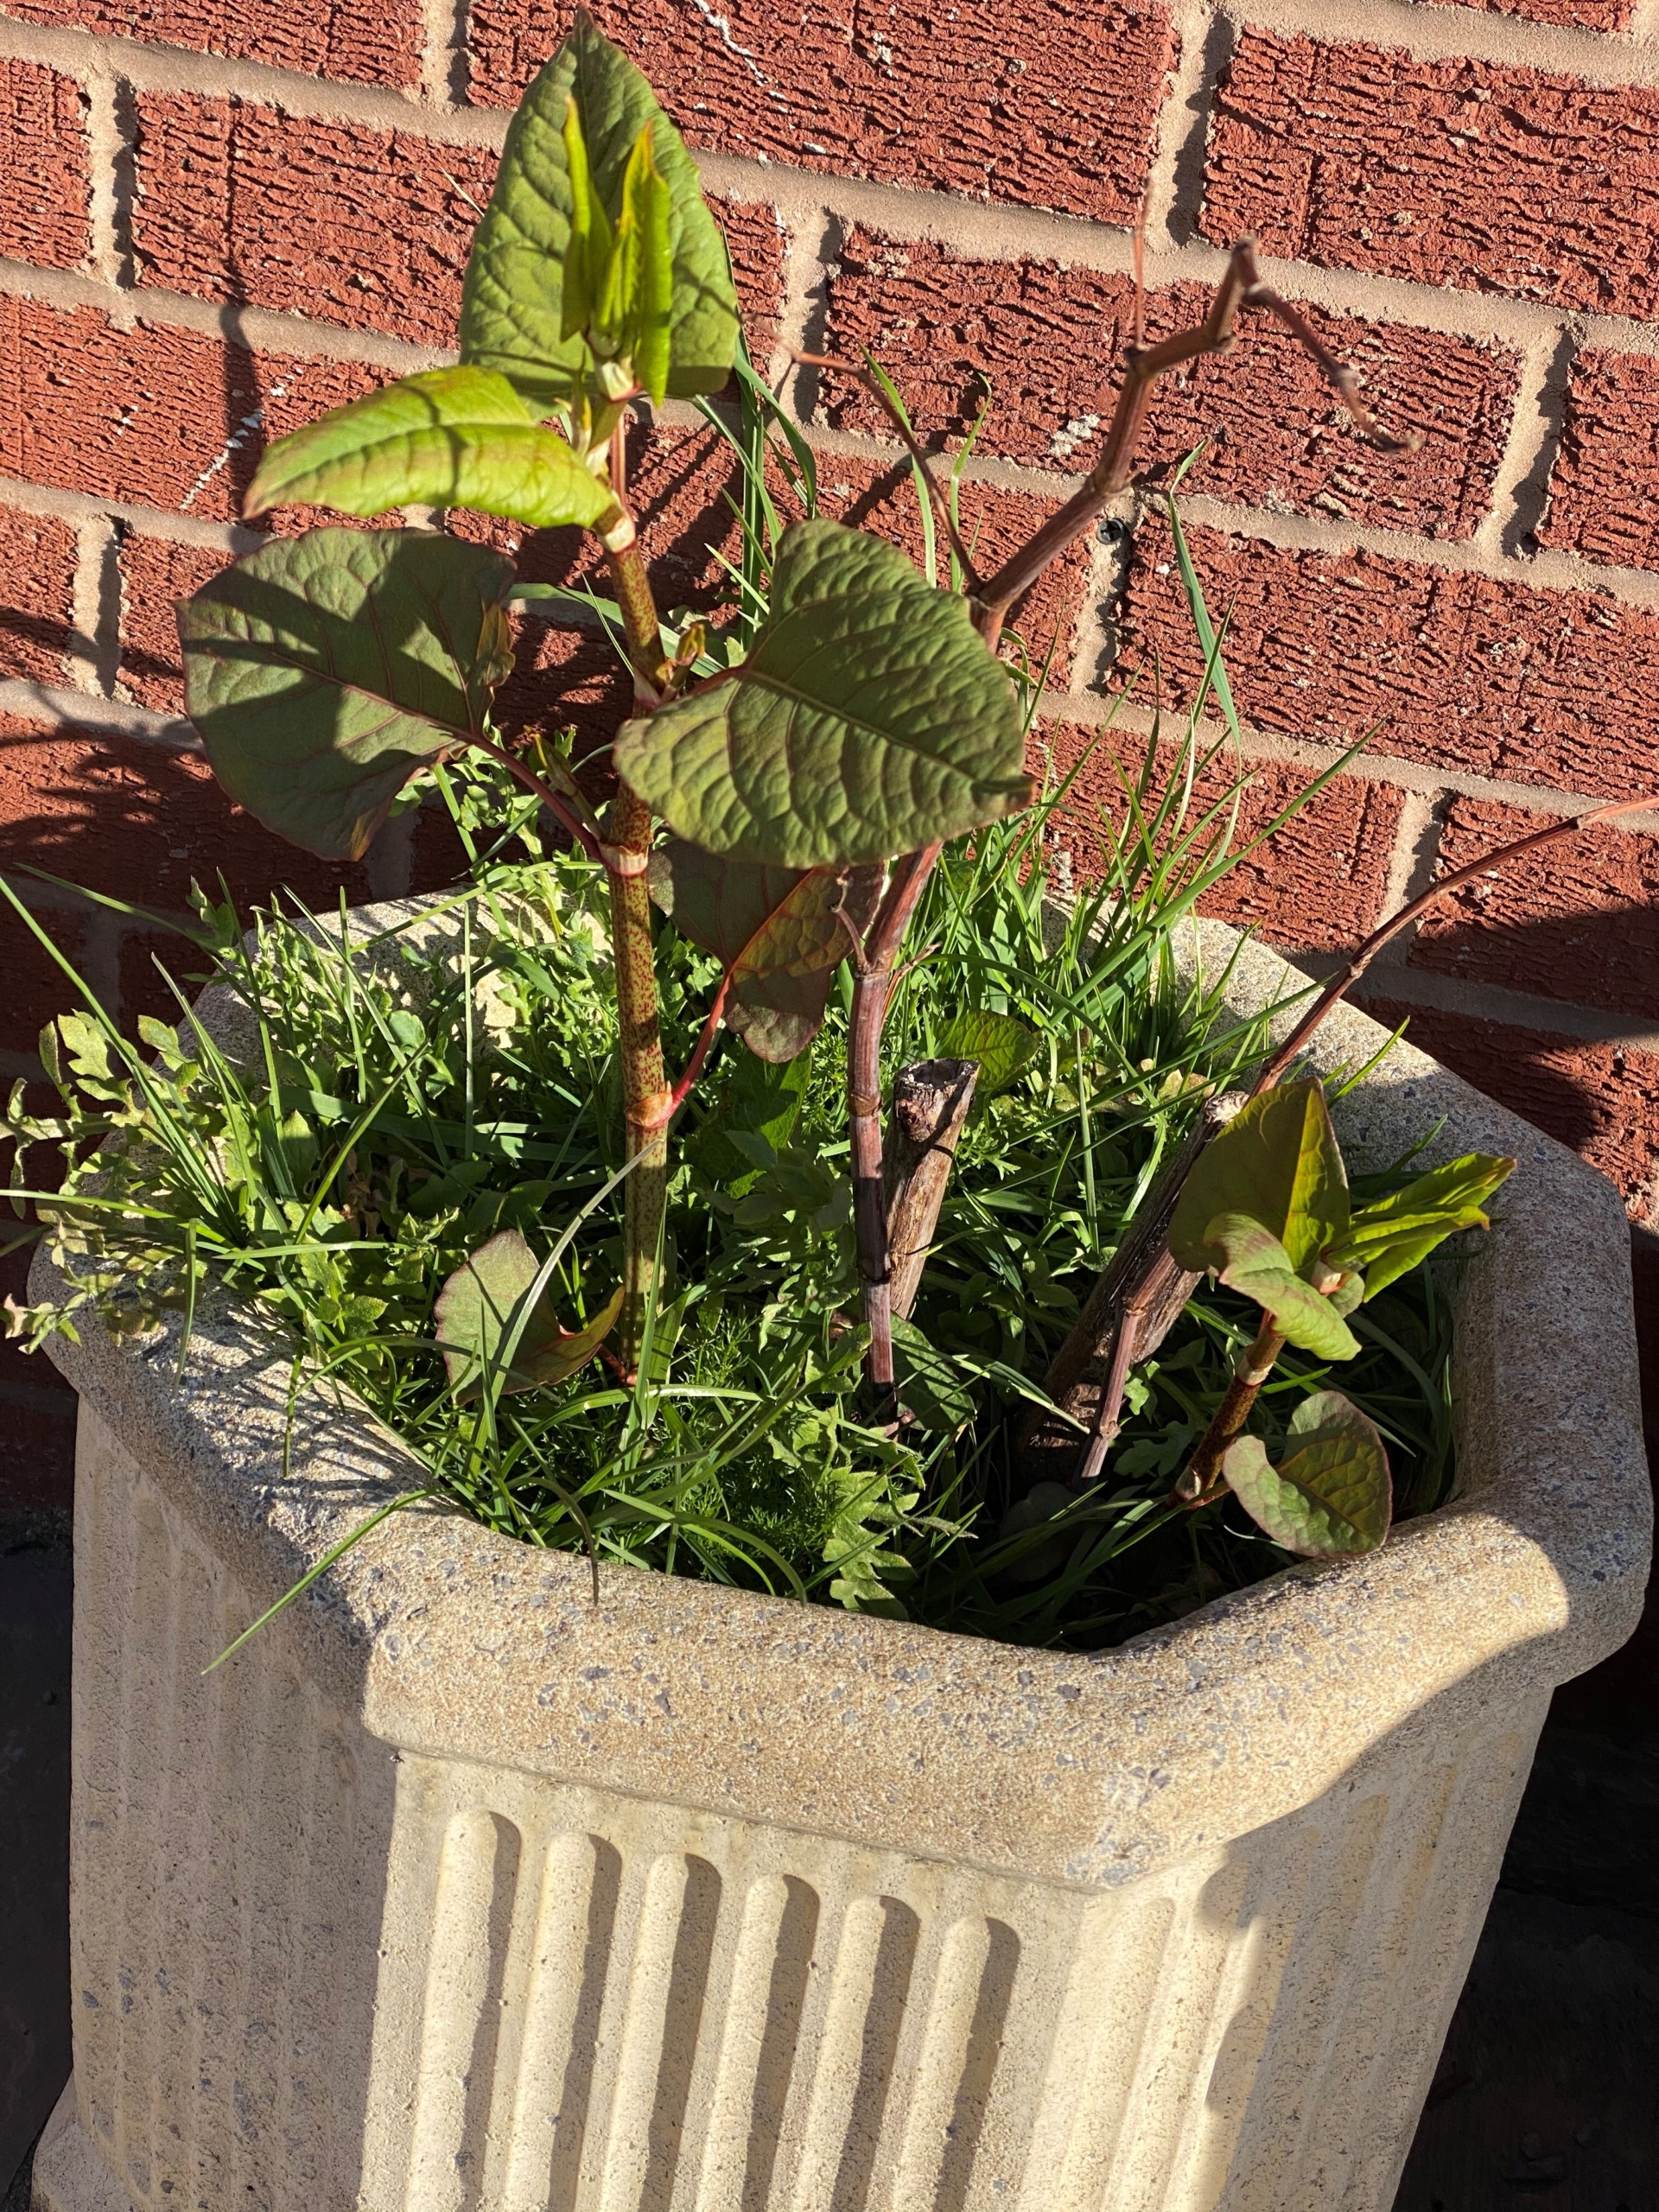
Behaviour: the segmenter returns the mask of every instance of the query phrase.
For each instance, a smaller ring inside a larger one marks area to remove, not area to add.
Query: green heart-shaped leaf
[[[1020,718],[1008,673],[978,639],[965,600],[934,590],[894,546],[821,518],[791,526],[779,542],[768,619],[736,673],[623,726],[613,751],[618,772],[682,836],[711,851],[775,866],[805,868],[883,859],[1008,816],[1029,801]]]
[[[989,1010],[961,1011],[948,1020],[935,1038],[934,1052],[940,1058],[976,1061],[980,1070],[976,1095],[982,1099],[1006,1089],[1019,1077],[1037,1051],[1039,1041],[1033,1031],[1016,1018]]]
[[[1376,1425],[1340,1393],[1326,1391],[1304,1398],[1291,1418],[1287,1442],[1293,1446],[1275,1469],[1259,1439],[1244,1435],[1232,1443],[1222,1461],[1224,1478],[1250,1516],[1273,1541],[1304,1556],[1330,1558],[1370,1552],[1381,1545],[1388,1534],[1393,1509],[1387,1454]]]
[[[1221,1281],[1259,1303],[1287,1341],[1324,1359],[1349,1359],[1362,1349],[1332,1301],[1297,1273],[1284,1246],[1259,1223],[1246,1214],[1221,1214],[1208,1225],[1200,1267],[1216,1273]]]
[[[522,1309],[542,1270],[522,1233],[507,1229],[492,1238],[448,1278],[435,1305],[434,1322],[451,1388],[461,1404],[475,1401],[504,1353],[504,1338],[523,1318],[510,1368],[497,1387],[504,1393],[550,1386],[568,1379],[592,1358],[620,1315],[624,1296],[620,1288],[582,1330],[568,1332],[560,1326],[544,1291],[526,1315]]]
[[[652,897],[683,936],[717,956],[731,977],[726,1020],[760,1058],[777,1064],[795,1059],[814,1037],[824,1016],[831,971],[853,947],[849,929],[861,934],[868,927],[880,898],[882,871],[878,868],[797,871],[728,860],[674,839],[652,855],[650,877]]]
[[[480,731],[492,691],[512,665],[504,603],[513,580],[513,563],[501,554],[437,533],[358,531],[337,526],[273,542],[220,573],[178,609],[186,673],[186,704],[216,775],[229,794],[270,830],[325,857],[359,858],[408,779],[424,763]]]
[[[970,1389],[951,1357],[938,1350],[912,1322],[895,1314],[891,1324],[893,1341],[899,1353],[899,1396],[920,1427],[936,1433],[952,1434],[973,1418],[976,1407]]]
[[[467,507],[544,527],[593,524],[614,505],[610,493],[585,467],[563,439],[537,423],[505,377],[466,365],[416,373],[327,414],[276,442],[265,454],[247,494],[244,511],[251,517],[286,502],[321,503],[352,514],[372,515],[409,504]]]
[[[461,359],[504,374],[537,411],[543,415],[581,391],[589,365],[580,324],[565,318],[563,285],[575,206],[565,131],[568,103],[574,98],[591,172],[591,192],[603,208],[620,219],[625,174],[647,124],[651,159],[666,192],[668,248],[671,270],[664,391],[683,398],[719,390],[729,374],[738,342],[738,305],[724,240],[702,197],[695,166],[640,71],[579,10],[570,35],[528,90],[511,125],[490,206],[475,235],[465,278],[461,323]]]
[[[1184,1268],[1200,1273],[1213,1264],[1204,1255],[1211,1222],[1218,1215],[1245,1215],[1262,1224],[1283,1245],[1295,1272],[1301,1273],[1348,1227],[1350,1209],[1345,1172],[1320,1083],[1312,1077],[1288,1086],[1278,1086],[1251,1100],[1204,1148],[1187,1179],[1171,1221],[1168,1249]]]
[[[1370,1296],[1416,1266],[1449,1236],[1468,1229],[1491,1226],[1483,1204],[1514,1170],[1513,1159],[1477,1154],[1462,1157],[1413,1181],[1402,1190],[1356,1211],[1345,1234],[1331,1247],[1325,1257],[1334,1266],[1364,1268]]]

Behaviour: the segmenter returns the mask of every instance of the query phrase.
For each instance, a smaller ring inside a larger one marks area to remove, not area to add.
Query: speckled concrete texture
[[[1458,1270],[1460,1498],[1360,1562],[1298,1568],[1114,1652],[1066,1658],[608,1567],[529,1550],[429,1506],[385,1522],[234,1662],[203,1681],[205,1662],[375,1507],[421,1479],[403,1447],[347,1400],[306,1398],[283,1471],[289,1352],[239,1311],[210,1304],[179,1384],[174,1332],[120,1348],[95,1332],[54,1354],[80,1392],[74,1804],[77,2119],[39,2164],[46,2212],[93,2212],[62,2145],[99,2153],[136,2205],[382,2212],[1380,2212],[1388,2203],[1488,1898],[1550,1688],[1619,1643],[1637,1618],[1649,1540],[1624,1217],[1616,1193],[1567,1152],[1403,1046],[1338,1112],[1351,1159],[1381,1165],[1440,1122],[1427,1162],[1475,1147],[1518,1155],[1498,1225]],[[1228,981],[1236,1011],[1277,1002],[1306,979],[1247,948]],[[1385,1033],[1344,1011],[1320,1034],[1325,1068],[1370,1059]],[[1206,925],[1188,950],[1218,966],[1234,940]]]

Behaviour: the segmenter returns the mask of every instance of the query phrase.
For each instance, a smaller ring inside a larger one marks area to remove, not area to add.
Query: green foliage
[[[1242,1435],[1229,1449],[1223,1465],[1228,1484],[1269,1538],[1303,1556],[1331,1558],[1367,1552],[1380,1546],[1388,1534],[1392,1510],[1387,1455],[1376,1424],[1340,1393],[1323,1390],[1304,1398],[1291,1417],[1287,1440],[1293,1446],[1274,1467],[1259,1438]]]
[[[714,853],[798,869],[875,861],[1001,819],[1029,804],[1020,718],[1011,679],[974,632],[966,601],[932,589],[896,547],[821,518],[790,527],[777,549],[769,617],[733,677],[703,688],[623,727],[613,750],[617,770],[678,836]]]
[[[1184,1268],[1200,1272],[1209,1267],[1210,1224],[1219,1215],[1243,1215],[1261,1224],[1284,1248],[1293,1269],[1304,1274],[1329,1242],[1348,1227],[1349,1203],[1345,1173],[1319,1081],[1310,1078],[1265,1092],[1250,1102],[1203,1152],[1184,1188],[1170,1228],[1170,1250]]]
[[[506,378],[466,365],[416,373],[328,413],[275,442],[265,454],[245,500],[245,512],[254,517],[283,503],[317,503],[368,517],[408,504],[467,507],[541,527],[594,524],[614,505],[610,493],[558,435],[540,426]]]
[[[935,1037],[936,1053],[940,1058],[973,1060],[979,1065],[976,1096],[984,1100],[1007,1089],[1025,1070],[1039,1049],[1039,1040],[1034,1030],[1011,1015],[982,1010],[957,1013],[944,1022]]]
[[[1344,1360],[1356,1357],[1360,1346],[1332,1301],[1296,1272],[1286,1247],[1259,1222],[1243,1213],[1220,1213],[1210,1223],[1204,1253],[1219,1281],[1252,1300],[1268,1313],[1275,1330],[1291,1344],[1325,1358]]]
[[[538,1263],[524,1234],[515,1228],[500,1230],[476,1250],[448,1278],[435,1303],[434,1325],[451,1387],[461,1405],[477,1399],[489,1384],[505,1393],[554,1386],[576,1374],[594,1357],[620,1313],[623,1294],[620,1287],[586,1323],[573,1332],[562,1328],[546,1294],[550,1269]]]
[[[1448,1236],[1471,1228],[1491,1226],[1483,1205],[1514,1170],[1513,1159],[1471,1154],[1415,1179],[1402,1190],[1364,1206],[1352,1215],[1346,1235],[1339,1236],[1325,1254],[1329,1266],[1363,1269],[1369,1294],[1374,1294],[1426,1259]]]
[[[492,550],[436,534],[327,528],[271,543],[215,576],[179,609],[188,705],[218,779],[260,823],[310,850],[330,857],[359,858],[411,775],[482,728],[492,692],[512,665],[504,609],[513,577],[511,562]]]
[[[627,359],[623,385],[634,379],[652,396],[689,397],[720,390],[729,374],[738,340],[737,302],[724,241],[703,200],[694,164],[641,73],[580,10],[569,36],[528,90],[512,123],[489,208],[477,232],[465,276],[461,327],[462,360],[503,374],[538,415],[582,405],[597,371]],[[667,330],[662,330],[664,290],[668,289]],[[662,283],[664,245],[671,283]]]
[[[856,1399],[862,1338],[842,1320],[855,1289],[842,1117],[846,1019],[834,994],[814,1052],[779,1068],[726,1041],[697,1093],[670,1192],[671,1279],[639,1383],[629,1389],[591,1362],[556,1384],[449,1388],[434,1310],[446,1282],[505,1230],[550,1255],[575,1224],[548,1285],[548,1309],[573,1330],[601,1316],[618,1280],[614,1023],[602,871],[540,849],[535,800],[488,763],[435,772],[476,854],[471,881],[426,934],[342,944],[336,926],[268,918],[245,946],[233,915],[203,906],[198,969],[218,963],[251,1009],[234,1052],[151,1023],[137,1047],[92,1010],[64,1019],[45,1052],[68,1094],[52,1118],[11,1109],[13,1135],[69,1155],[49,1234],[77,1281],[70,1311],[17,1314],[25,1339],[74,1322],[73,1300],[135,1331],[222,1283],[289,1329],[306,1373],[349,1385],[410,1444],[433,1491],[514,1537],[1022,1642],[1093,1648],[1285,1562],[1235,1505],[1180,1516],[1163,1503],[1183,1452],[1219,1402],[1248,1327],[1230,1292],[1199,1301],[1135,1381],[1111,1480],[1039,1526],[999,1534],[1017,1489],[1012,1432],[1089,1284],[1206,1085],[1230,1084],[1261,1033],[1217,1019],[1219,982],[1180,983],[1165,960],[1166,913],[1218,860],[1201,810],[1183,816],[1180,779],[1154,845],[1126,803],[1108,879],[1057,931],[1039,865],[1048,808],[947,850],[916,924],[931,954],[900,982],[887,1065],[931,1054],[961,1006],[998,1006],[1039,1039],[1024,1071],[970,1117],[902,1364],[919,1420],[894,1439],[862,1425]],[[1347,1370],[1350,1394],[1386,1433],[1414,1510],[1440,1502],[1450,1477],[1445,1312],[1423,1278],[1357,1317],[1364,1349]],[[658,964],[671,1051],[688,1048],[716,962],[665,931]],[[1325,1370],[1293,1351],[1262,1403],[1267,1444]]]

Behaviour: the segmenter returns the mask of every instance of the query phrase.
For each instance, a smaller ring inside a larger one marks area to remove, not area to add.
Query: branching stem
[[[1261,308],[1276,316],[1314,359],[1369,442],[1384,452],[1414,451],[1421,439],[1395,437],[1383,430],[1361,400],[1355,373],[1325,346],[1300,312],[1261,282],[1254,239],[1245,237],[1236,245],[1204,324],[1147,347],[1132,347],[1128,355],[1125,378],[1099,459],[1082,487],[978,593],[980,628],[989,644],[997,644],[1011,608],[1050,564],[1083,534],[1130,480],[1153,385],[1163,374],[1203,355],[1226,353],[1234,344],[1236,319],[1241,308]]]

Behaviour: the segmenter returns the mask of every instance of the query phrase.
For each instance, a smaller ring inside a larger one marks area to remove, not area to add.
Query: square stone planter
[[[1380,1165],[1444,1116],[1430,1160],[1478,1148],[1519,1155],[1497,1230],[1475,1245],[1457,1291],[1460,1498],[1355,1563],[1301,1567],[1097,1657],[1058,1656],[617,1568],[539,1552],[425,1507],[385,1523],[232,1662],[205,1677],[207,1662],[379,1503],[420,1481],[409,1455],[353,1402],[308,1395],[284,1461],[289,1353],[233,1307],[209,1306],[180,1383],[175,1333],[121,1347],[93,1331],[54,1354],[80,1393],[74,1681],[73,2079],[35,2167],[40,2212],[1386,2212],[1488,1900],[1551,1689],[1618,1645],[1637,1620],[1649,1547],[1624,1219],[1614,1192],[1565,1150],[1403,1046],[1338,1112],[1351,1158]],[[1266,1005],[1304,979],[1249,950],[1231,980],[1236,1007]],[[1382,1033],[1346,1011],[1321,1033],[1325,1066],[1369,1058]]]

